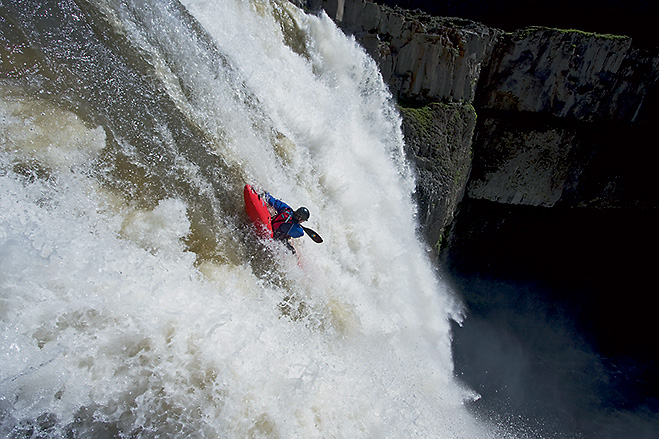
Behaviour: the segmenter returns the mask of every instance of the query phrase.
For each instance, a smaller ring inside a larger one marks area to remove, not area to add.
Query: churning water
[[[479,396],[454,381],[451,353],[451,321],[459,321],[463,310],[437,278],[416,233],[412,175],[403,158],[399,116],[373,62],[326,17],[308,16],[285,1],[131,0],[1,0],[0,9],[1,52],[0,121],[0,433],[9,437],[231,437],[455,438],[510,437],[501,428],[482,424],[468,413],[464,404]],[[306,238],[296,240],[297,258],[277,244],[259,243],[243,211],[242,187],[248,182],[296,206],[305,205],[312,211],[309,223],[326,241],[319,245]]]

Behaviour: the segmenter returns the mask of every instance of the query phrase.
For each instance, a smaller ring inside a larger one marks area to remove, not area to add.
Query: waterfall
[[[464,404],[479,397],[453,377],[450,321],[460,321],[463,310],[436,274],[416,230],[413,173],[404,157],[399,115],[372,59],[325,16],[308,15],[286,1],[18,0],[0,4],[3,64],[0,85],[0,339],[0,430],[8,437],[213,437],[477,438],[507,435],[473,418]],[[295,257],[279,244],[259,241],[244,212],[242,187],[247,182],[295,206],[305,205],[312,212],[308,224],[325,238],[320,245],[305,237],[297,240]]]

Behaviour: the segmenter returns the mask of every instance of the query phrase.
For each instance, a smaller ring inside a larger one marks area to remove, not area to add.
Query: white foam
[[[275,244],[255,254],[248,233],[218,221],[225,245],[245,259],[199,260],[184,244],[195,225],[188,219],[192,201],[170,192],[155,208],[138,208],[132,200],[123,200],[95,180],[93,172],[76,172],[82,166],[92,167],[105,141],[102,128],[84,126],[73,116],[40,101],[1,102],[5,125],[0,180],[0,328],[1,332],[0,391],[7,426],[51,412],[62,429],[86,412],[97,422],[116,427],[126,434],[208,437],[488,437],[488,433],[467,412],[462,403],[477,396],[453,381],[449,321],[461,311],[436,276],[415,233],[414,209],[410,193],[415,185],[402,159],[402,138],[393,105],[373,63],[355,43],[342,35],[326,17],[307,17],[284,2],[185,2],[234,70],[222,77],[207,66],[216,51],[197,59],[189,48],[188,29],[168,13],[148,22],[182,41],[167,44],[169,75],[181,75],[191,56],[201,67],[194,78],[180,77],[197,95],[197,100],[170,91],[212,138],[224,140],[212,147],[227,161],[240,165],[245,176],[290,203],[311,208],[310,225],[326,239],[320,246],[305,238],[297,243],[299,262]],[[29,158],[43,163],[55,177],[26,178],[14,164]],[[306,39],[307,54],[298,54],[285,44],[292,28]],[[281,11],[289,11],[297,25],[280,26]],[[218,196],[241,197],[241,187]],[[119,19],[129,12],[139,14],[140,7],[115,13]],[[55,122],[62,128],[37,137]],[[153,57],[162,56],[152,43]]]

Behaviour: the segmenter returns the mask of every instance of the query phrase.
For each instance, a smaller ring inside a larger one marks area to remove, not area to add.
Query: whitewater
[[[0,432],[4,437],[377,438],[462,438],[513,437],[503,426],[475,418],[465,406],[479,396],[454,377],[451,349],[451,322],[462,321],[463,308],[437,276],[417,232],[413,173],[404,157],[400,117],[374,62],[325,16],[309,15],[285,1],[123,0],[1,1],[2,61],[0,96]],[[320,245],[305,237],[297,240],[295,257],[280,244],[259,242],[244,212],[242,189],[247,182],[295,206],[305,205],[312,212],[308,224],[325,239]]]

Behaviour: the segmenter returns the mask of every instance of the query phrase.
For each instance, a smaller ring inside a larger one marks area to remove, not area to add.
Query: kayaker
[[[286,203],[272,196],[270,193],[266,192],[264,196],[267,203],[274,208],[277,212],[271,219],[274,238],[281,240],[286,243],[289,249],[295,253],[295,251],[290,242],[290,238],[301,238],[304,234],[304,228],[299,224],[308,220],[310,215],[309,210],[305,207],[300,207],[295,211]]]

